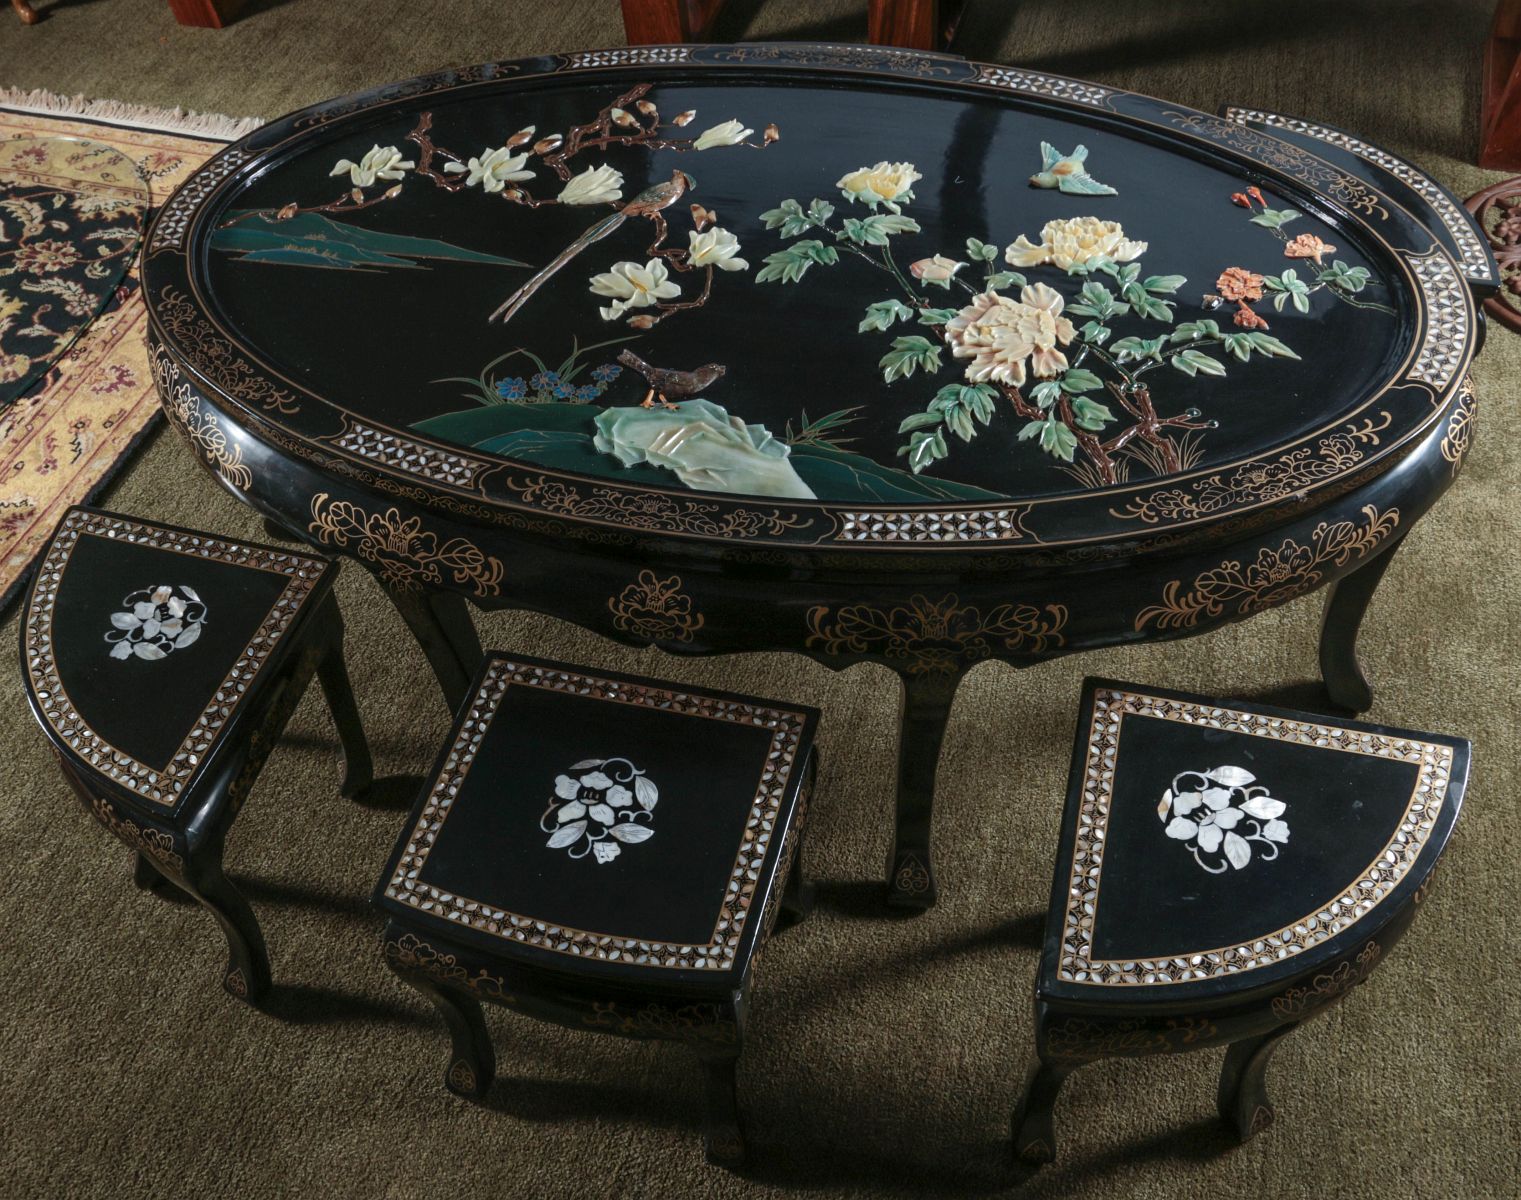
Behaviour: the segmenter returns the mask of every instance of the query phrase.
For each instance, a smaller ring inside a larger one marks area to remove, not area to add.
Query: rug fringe
[[[77,116],[112,124],[139,126],[171,133],[228,141],[236,140],[264,124],[264,119],[255,117],[236,118],[219,114],[190,112],[177,108],[163,108],[109,100],[88,100],[83,94],[68,97],[41,89],[28,90],[0,87],[0,107],[53,116]]]

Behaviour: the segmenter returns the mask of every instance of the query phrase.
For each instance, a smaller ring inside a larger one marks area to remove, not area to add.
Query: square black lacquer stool
[[[1228,1046],[1217,1095],[1219,1114],[1242,1141],[1266,1127],[1274,1117],[1264,1084],[1269,1057],[1281,1038],[1365,980],[1407,928],[1424,898],[1461,806],[1471,757],[1467,740],[1108,681],[1088,680],[1084,688],[1035,1000],[1037,1060],[1013,1123],[1015,1149],[1027,1161],[1048,1161],[1056,1152],[1051,1113],[1062,1081],[1074,1068],[1099,1059]]]
[[[792,923],[806,915],[809,899],[800,861],[802,825],[814,774],[812,746],[818,713],[810,707],[598,672],[495,652],[488,655],[374,896],[388,920],[383,945],[389,967],[436,1004],[453,1037],[446,1086],[469,1099],[483,1097],[494,1075],[494,1057],[478,1003],[484,998],[572,1028],[688,1043],[699,1053],[707,1074],[706,1150],[710,1161],[737,1166],[744,1153],[735,1089],[735,1065],[743,1043],[746,1004],[756,961],[779,913]]]
[[[224,841],[265,760],[312,677],[318,677],[334,716],[347,762],[342,794],[353,795],[369,783],[372,766],[342,657],[342,624],[332,588],[338,565],[324,558],[78,507],[66,512],[46,549],[30,589],[21,626],[21,663],[30,706],[52,745],[66,780],[100,823],[135,852],[137,884],[156,891],[171,883],[197,900],[218,920],[230,947],[222,985],[238,998],[258,1003],[269,987],[270,969],[263,936],[248,903],[222,872]]]

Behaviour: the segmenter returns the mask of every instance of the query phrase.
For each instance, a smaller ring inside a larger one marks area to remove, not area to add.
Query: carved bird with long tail
[[[696,181],[679,169],[673,171],[671,178],[640,191],[620,209],[595,223],[511,295],[489,316],[488,321],[508,321],[519,311],[544,283],[589,246],[609,235],[631,217],[651,217],[677,202]]]

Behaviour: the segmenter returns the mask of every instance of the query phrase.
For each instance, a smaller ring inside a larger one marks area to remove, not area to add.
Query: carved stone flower
[[[860,168],[842,177],[836,184],[846,199],[852,202],[859,201],[874,209],[880,204],[896,214],[899,210],[899,204],[913,200],[912,185],[922,177],[911,162],[890,162],[883,160],[872,166]]]
[[[1229,267],[1216,280],[1216,289],[1219,295],[1228,301],[1255,301],[1261,299],[1263,294],[1263,276],[1239,267]]]
[[[1252,858],[1254,842],[1267,862],[1278,858],[1278,847],[1289,840],[1289,827],[1280,819],[1287,805],[1271,796],[1251,772],[1236,766],[1224,766],[1201,772],[1185,771],[1174,777],[1156,810],[1169,838],[1185,842],[1200,866],[1213,875],[1244,868]]]
[[[131,593],[123,600],[124,610],[110,615],[112,629],[105,634],[105,640],[112,645],[111,658],[126,659],[134,656],[146,660],[162,659],[172,652],[190,646],[200,637],[206,614],[206,606],[191,587],[159,585]]]
[[[647,307],[680,296],[680,286],[669,278],[669,272],[664,262],[657,258],[652,258],[642,267],[636,262],[626,261],[615,263],[610,271],[591,277],[590,289],[594,294],[612,298],[615,303],[599,310],[603,320],[614,320],[631,308]]]
[[[402,159],[400,151],[394,146],[381,147],[375,144],[358,163],[345,159],[340,159],[330,172],[330,176],[337,176],[347,172],[353,184],[360,188],[368,187],[380,180],[394,181],[404,179],[405,171],[414,167],[416,162]]]
[[[545,845],[550,849],[566,849],[570,857],[580,859],[590,854],[599,865],[608,863],[619,857],[623,845],[640,844],[655,835],[651,825],[660,794],[656,785],[626,758],[582,760],[554,779],[554,795],[539,822],[542,831],[552,834]]]
[[[1284,251],[1284,255],[1291,258],[1312,259],[1317,265],[1321,265],[1323,255],[1335,252],[1338,248],[1325,242],[1312,233],[1302,233],[1288,242]]]
[[[1006,262],[1017,267],[1031,267],[1050,264],[1069,271],[1075,266],[1082,266],[1097,258],[1107,258],[1116,262],[1131,262],[1146,251],[1148,243],[1126,239],[1120,223],[1086,216],[1048,221],[1042,228],[1040,244],[1033,244],[1022,233],[1005,251]]]
[[[732,232],[716,226],[701,232],[694,230],[689,232],[689,263],[693,266],[713,266],[726,271],[748,270],[749,263],[742,258],[737,257],[740,247],[738,239]]]
[[[738,119],[731,119],[706,130],[696,138],[693,144],[695,149],[700,151],[715,147],[735,145],[743,141],[755,131],[745,127]]]
[[[1026,361],[1038,377],[1052,377],[1068,367],[1068,361],[1057,346],[1069,344],[1075,336],[1074,325],[1061,314],[1065,303],[1057,291],[1041,283],[1023,287],[1019,302],[993,291],[979,294],[944,325],[944,335],[954,357],[971,359],[964,372],[970,382],[998,381],[1018,387],[1026,383]]]
[[[445,173],[456,174],[467,172],[466,187],[480,185],[487,194],[501,192],[507,183],[526,180],[534,177],[534,171],[522,169],[529,156],[527,151],[516,154],[507,146],[485,151],[481,156],[469,158],[467,165],[451,161],[444,166]]]
[[[922,282],[939,286],[948,289],[953,276],[967,264],[936,253],[933,257],[918,260],[910,264],[909,269],[914,277]]]
[[[623,175],[613,167],[603,164],[586,170],[572,177],[565,185],[558,198],[561,205],[582,206],[616,202],[622,196]]]

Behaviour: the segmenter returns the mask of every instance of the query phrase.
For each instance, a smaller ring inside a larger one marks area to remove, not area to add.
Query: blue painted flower
[[[605,386],[618,377],[622,372],[622,367],[616,364],[603,364],[592,369],[591,377],[599,383]]]
[[[576,390],[572,385],[562,382],[557,379],[551,390],[553,397],[558,400],[568,399],[574,395]]]
[[[601,394],[603,388],[600,386],[588,384],[575,389],[575,399],[580,402],[585,403],[595,399]]]
[[[496,385],[496,391],[503,400],[511,401],[520,400],[526,397],[528,390],[528,384],[520,377],[513,377],[500,379]]]
[[[530,386],[535,393],[553,391],[560,382],[558,372],[552,371],[542,371],[532,376]]]

